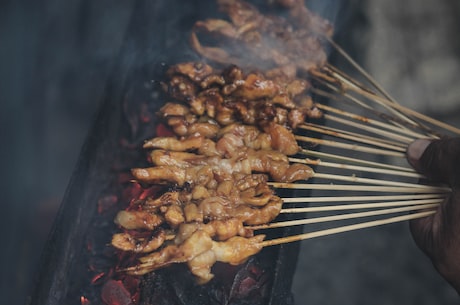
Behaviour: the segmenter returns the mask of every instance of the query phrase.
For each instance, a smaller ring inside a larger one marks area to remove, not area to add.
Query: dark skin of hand
[[[456,290],[460,295],[460,138],[452,138],[432,141],[424,140],[416,140],[408,147],[407,154],[408,162],[419,172],[425,175],[429,180],[446,183],[452,188],[452,192],[449,196],[438,208],[436,213],[431,216],[411,221],[410,226],[413,237],[420,249],[425,252],[432,261],[435,267],[438,271]]]

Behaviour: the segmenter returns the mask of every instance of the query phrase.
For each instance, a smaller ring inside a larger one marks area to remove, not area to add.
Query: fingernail
[[[418,139],[413,142],[408,146],[407,151],[407,157],[409,162],[414,168],[418,169],[418,162],[426,149],[431,142],[430,140],[426,139]]]

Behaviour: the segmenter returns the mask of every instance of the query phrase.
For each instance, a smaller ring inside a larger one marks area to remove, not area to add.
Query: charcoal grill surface
[[[30,305],[81,304],[81,296],[92,298],[102,303],[99,298],[102,282],[92,286],[89,282],[91,279],[88,270],[93,256],[106,256],[109,263],[113,259],[106,245],[113,228],[113,217],[105,217],[98,214],[96,203],[113,192],[118,167],[134,166],[137,159],[131,150],[120,144],[120,139],[127,139],[130,144],[139,145],[146,136],[138,126],[130,120],[130,113],[139,109],[139,105],[147,100],[151,102],[152,111],[163,103],[155,93],[155,87],[162,78],[165,67],[176,62],[198,59],[197,55],[188,47],[188,35],[194,21],[218,14],[213,1],[182,1],[178,0],[162,1],[144,1],[137,1],[123,47],[114,70],[109,78],[101,108],[81,153],[77,166],[59,211],[43,255],[39,277],[34,293],[31,298]],[[293,273],[295,269],[299,245],[295,243],[265,249],[250,262],[261,266],[268,276],[262,295],[259,299],[259,304],[291,304],[293,300],[290,290]],[[197,288],[192,281],[179,281],[171,276],[172,272],[166,269],[157,276],[145,276],[141,285],[144,289],[141,293],[141,304],[148,304],[149,294],[146,289],[165,284],[176,294],[178,304],[220,304],[214,300],[228,299],[228,296],[214,297],[207,288],[212,287],[217,292],[216,283]],[[277,234],[284,235],[292,235],[301,228],[288,228]],[[134,156],[132,164],[117,164],[127,156]],[[243,299],[234,299],[230,304],[249,304]],[[97,244],[88,251],[88,239]],[[233,285],[227,284],[230,290]]]

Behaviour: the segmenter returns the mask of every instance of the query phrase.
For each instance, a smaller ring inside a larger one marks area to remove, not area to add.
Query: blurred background
[[[80,149],[90,128],[103,95],[106,82],[123,41],[126,28],[131,16],[133,1],[117,0],[36,0],[2,0],[0,4],[0,121],[2,176],[2,203],[4,219],[1,223],[2,236],[0,296],[4,304],[24,304],[29,294],[44,243],[78,158]],[[455,125],[460,126],[460,88],[459,83],[460,59],[460,42],[456,34],[460,26],[460,2],[453,0],[408,0],[404,1],[350,0],[346,1],[329,1],[327,5],[312,5],[337,24],[337,40],[402,104]],[[437,274],[429,261],[416,247],[411,238],[407,224],[397,224],[360,232],[354,232],[303,242],[293,290],[297,304],[458,304],[458,295]]]

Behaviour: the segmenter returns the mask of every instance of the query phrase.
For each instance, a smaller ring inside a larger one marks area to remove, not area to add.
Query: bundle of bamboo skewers
[[[346,59],[367,82],[366,86],[329,64],[320,72],[314,74],[321,88],[312,89],[318,95],[343,104],[350,104],[353,112],[318,103],[315,105],[323,111],[328,124],[320,125],[308,123],[301,125],[300,129],[315,132],[322,136],[310,137],[296,134],[296,139],[300,142],[314,143],[320,145],[320,149],[309,150],[303,149],[300,153],[306,158],[290,158],[290,161],[308,164],[319,168],[312,178],[330,183],[271,183],[273,187],[281,189],[304,190],[320,190],[326,196],[303,197],[299,196],[283,198],[285,204],[280,213],[306,213],[329,212],[335,215],[317,217],[312,214],[303,219],[281,222],[276,222],[256,227],[262,229],[338,221],[352,219],[354,223],[263,242],[264,246],[274,245],[367,228],[425,217],[436,213],[437,208],[449,195],[451,189],[447,186],[430,183],[410,166],[406,160],[406,152],[408,145],[417,139],[439,139],[441,134],[460,135],[460,129],[407,108],[399,104],[386,93],[378,83],[341,48],[330,39],[329,44]],[[369,221],[359,221],[362,218],[380,216],[380,218]],[[321,172],[328,168],[333,169],[334,174]],[[331,127],[335,122],[339,127]],[[360,157],[350,157],[357,153]],[[341,196],[330,196],[337,193]],[[293,208],[288,206],[295,203]],[[327,151],[336,149],[332,153]],[[348,184],[337,184],[343,182]]]

